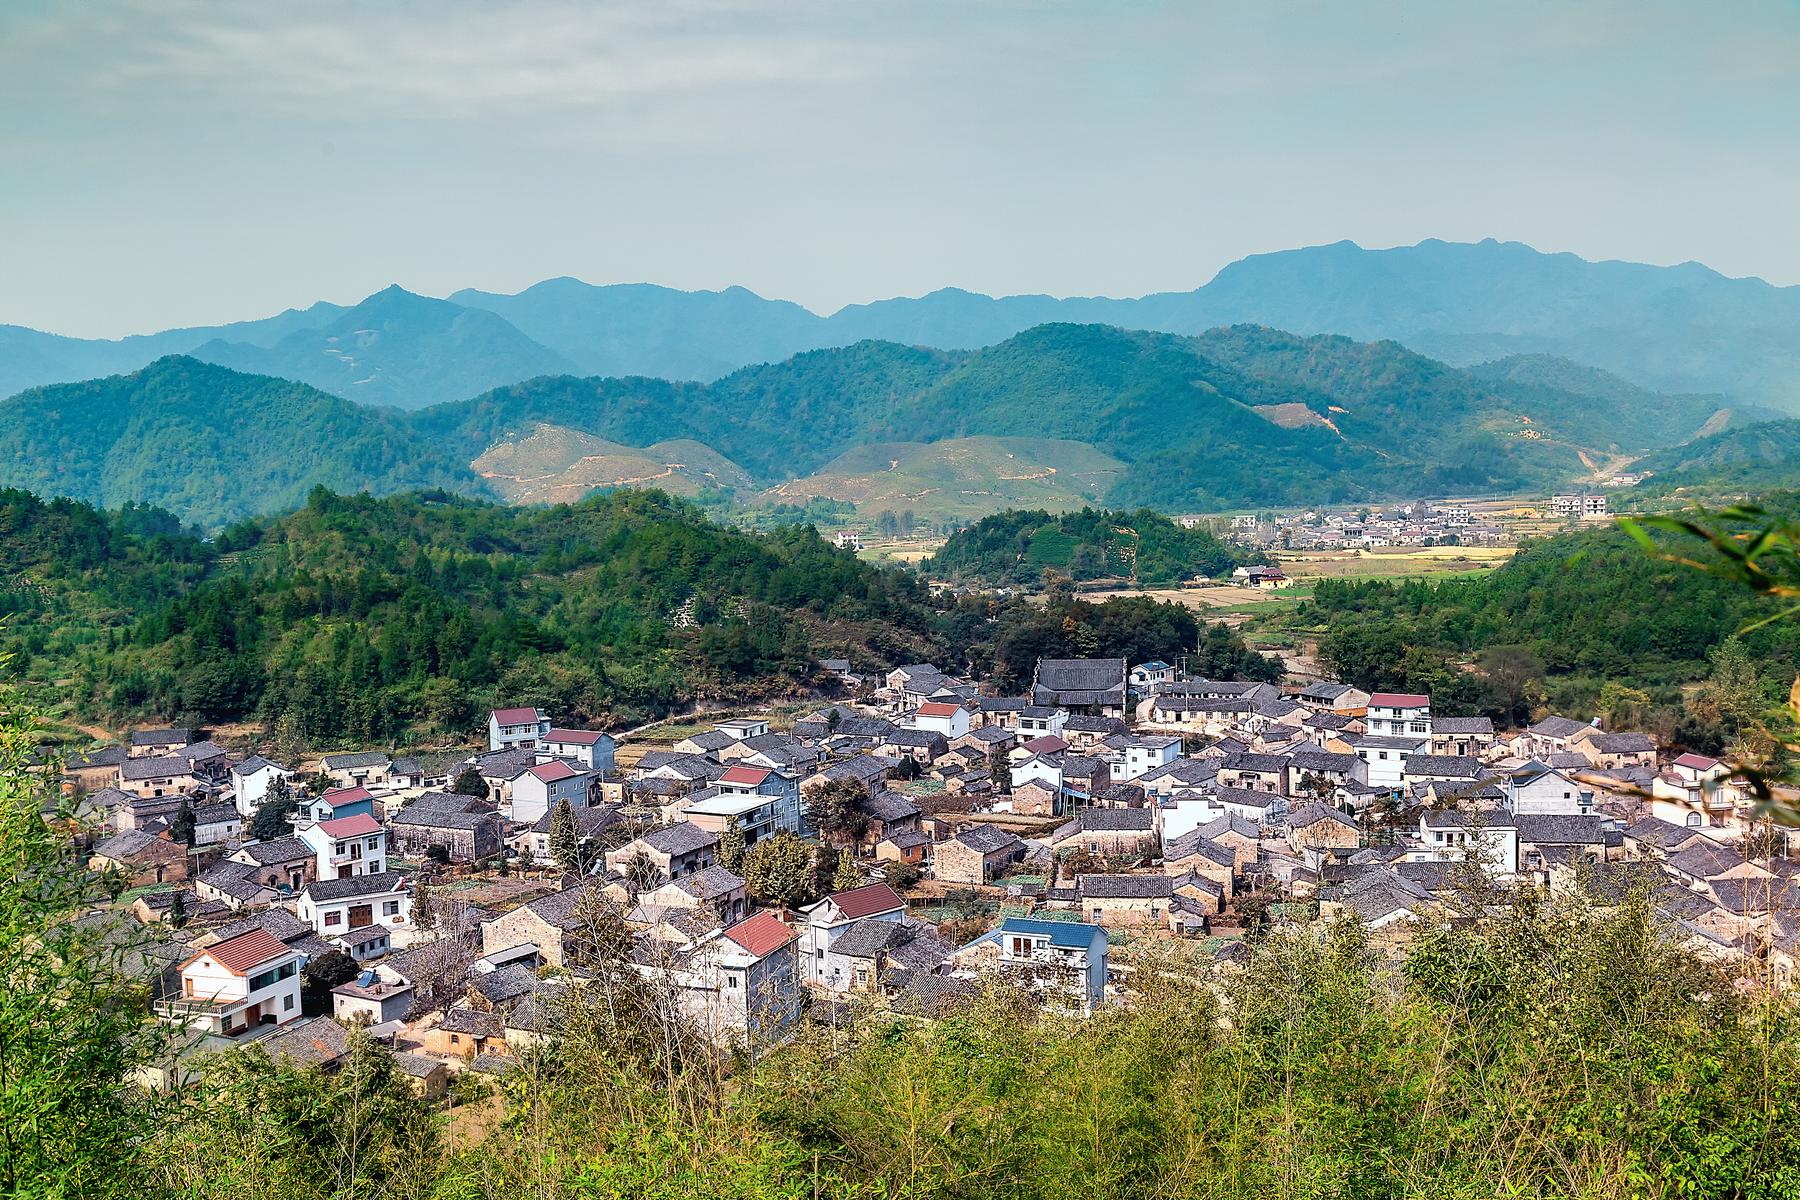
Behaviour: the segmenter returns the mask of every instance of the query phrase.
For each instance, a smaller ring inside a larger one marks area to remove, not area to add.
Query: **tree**
[[[189,918],[185,897],[185,892],[178,888],[174,893],[168,913],[167,920],[172,927],[179,930],[185,927]]]
[[[736,874],[740,871],[746,851],[745,841],[742,830],[735,818],[729,818],[720,839],[715,858],[718,865]]]
[[[476,768],[468,767],[457,776],[450,790],[457,794],[472,796],[478,799],[485,799],[489,793],[488,787]]]
[[[101,879],[72,854],[42,816],[46,795],[43,779],[30,769],[42,733],[39,719],[12,691],[0,691],[0,1008],[0,1196],[135,1196],[159,1190],[139,1175],[139,1151],[155,1129],[124,1079],[158,1061],[168,1041],[168,1027],[143,1020],[149,997],[131,965],[148,949],[143,930],[128,918],[103,912],[108,898]]]
[[[807,796],[807,814],[823,840],[834,843],[857,842],[867,831],[870,819],[863,806],[867,796],[864,785],[852,778],[829,781],[810,790]]]
[[[840,892],[859,887],[865,882],[865,876],[852,855],[842,852],[831,881],[832,892]]]
[[[1011,763],[1006,753],[996,747],[990,751],[987,764],[989,779],[995,793],[1005,793],[1011,789]]]
[[[645,850],[638,849],[627,862],[624,874],[627,888],[633,898],[646,891],[654,890],[661,883],[661,870]]]
[[[549,846],[552,857],[565,872],[580,873],[583,867],[579,834],[573,809],[567,796],[559,799],[552,810],[549,835]]]
[[[195,812],[191,798],[185,798],[171,819],[169,829],[171,840],[177,844],[190,848],[194,846],[197,834]]]
[[[360,968],[355,960],[342,950],[336,949],[309,959],[302,972],[305,1006],[315,1011],[329,1010],[331,1003],[329,999],[332,989],[354,980],[358,976]]]
[[[889,863],[885,866],[886,882],[897,891],[903,892],[917,884],[922,875],[921,869],[914,863],[902,860]]]
[[[747,891],[762,904],[798,908],[814,896],[814,855],[811,847],[792,833],[783,831],[761,839],[745,853],[741,873],[745,880]]]
[[[267,841],[286,835],[291,829],[286,817],[298,807],[298,801],[285,776],[277,775],[266,792],[264,800],[257,808],[252,818],[250,831],[252,837],[259,841]]]

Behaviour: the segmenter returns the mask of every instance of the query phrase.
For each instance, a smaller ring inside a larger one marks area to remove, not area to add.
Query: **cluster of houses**
[[[1320,550],[1446,545],[1485,546],[1510,544],[1514,537],[1501,521],[1474,512],[1465,504],[1453,502],[1419,502],[1388,506],[1339,510],[1309,510],[1299,513],[1278,514],[1267,520],[1251,513],[1231,518],[1231,533],[1234,538],[1265,549]]]
[[[536,707],[493,710],[485,751],[424,761],[365,750],[324,756],[306,775],[258,755],[238,757],[184,729],[153,730],[65,762],[96,866],[133,887],[131,911],[167,937],[146,963],[158,1013],[213,1041],[277,1040],[303,1026],[313,1062],[359,1022],[402,1045],[421,1088],[442,1087],[437,1067],[498,1063],[537,1036],[624,928],[630,968],[672,996],[691,1025],[726,1047],[778,1041],[800,1021],[862,997],[929,1018],[974,993],[995,973],[1029,988],[1043,1002],[1086,1013],[1121,996],[1108,939],[1230,934],[1243,927],[1245,896],[1315,906],[1397,934],[1456,905],[1472,867],[1499,885],[1555,887],[1582,877],[1642,885],[1701,952],[1792,968],[1800,895],[1786,858],[1742,850],[1751,807],[1717,760],[1664,754],[1649,736],[1558,716],[1503,734],[1484,718],[1434,714],[1429,695],[1366,692],[1335,681],[1296,687],[1189,677],[1164,662],[1042,659],[1022,692],[1003,696],[923,663],[859,677],[859,700],[826,705],[777,730],[764,718],[733,719],[626,756],[605,732],[559,728]],[[813,801],[823,789],[854,799],[858,820],[825,834],[868,880],[794,909],[758,902],[734,857],[779,834],[819,840]],[[993,917],[978,936],[953,940],[905,895],[922,878],[926,898],[977,897]],[[419,911],[421,879],[491,880],[516,868],[531,879],[477,903]],[[306,997],[309,966],[337,952],[355,971],[321,996]],[[261,810],[283,792],[296,797],[274,837]],[[1221,964],[1243,948],[1229,936],[1214,943]]]

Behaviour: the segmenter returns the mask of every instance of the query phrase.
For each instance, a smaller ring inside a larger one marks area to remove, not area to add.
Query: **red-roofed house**
[[[527,825],[533,824],[565,798],[572,807],[586,807],[590,801],[591,777],[560,759],[552,759],[534,765],[512,782],[509,811],[503,803],[502,814],[512,821]]]
[[[684,966],[669,972],[683,990],[684,1003],[691,1021],[717,1045],[763,1049],[784,1039],[800,1013],[802,984],[796,966],[796,934],[770,912],[763,911],[703,938]]]
[[[804,833],[798,781],[792,775],[769,768],[734,763],[712,786],[696,796],[684,810],[686,818],[705,829],[722,834],[728,824],[735,824],[743,834],[747,845],[776,832]]]
[[[296,823],[295,834],[313,853],[315,860],[313,879],[325,880],[380,873],[385,870],[388,857],[386,829],[368,812],[357,812],[350,815],[314,821],[302,819]]]
[[[801,936],[800,949],[808,984],[832,992],[846,992],[851,989],[857,964],[844,956],[833,954],[832,948],[837,939],[857,923],[864,921],[901,922],[906,914],[904,902],[887,883],[873,883],[833,894],[805,909],[807,924]]]
[[[1428,695],[1400,693],[1373,693],[1370,698],[1365,721],[1367,732],[1374,735],[1401,737],[1428,737],[1431,733],[1430,699]]]
[[[517,747],[536,748],[548,734],[551,727],[547,718],[536,707],[509,707],[490,711],[489,733],[490,751]]]
[[[970,712],[960,705],[946,702],[924,702],[916,709],[907,722],[912,728],[940,733],[948,740],[962,737],[969,732],[972,721]]]
[[[615,767],[616,742],[609,734],[599,731],[550,728],[542,739],[541,748],[547,754],[571,760],[588,771],[609,771]]]
[[[261,1024],[282,1024],[300,1018],[300,954],[262,928],[255,928],[201,950],[180,965],[181,995],[157,1002],[158,1015],[216,1034],[235,1035]]]
[[[1686,752],[1674,759],[1651,783],[1651,816],[1688,829],[1721,829],[1737,833],[1742,822],[1741,809],[1746,807],[1744,793],[1729,780],[1730,769],[1718,759]]]

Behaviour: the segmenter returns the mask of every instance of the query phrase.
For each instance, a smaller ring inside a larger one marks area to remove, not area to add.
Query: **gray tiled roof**
[[[1140,875],[1082,874],[1077,877],[1077,888],[1083,898],[1157,899],[1172,895],[1172,881],[1166,874]]]
[[[314,901],[333,901],[369,895],[384,894],[393,891],[404,882],[406,876],[394,871],[385,871],[376,873],[325,880],[313,880],[303,891]]]

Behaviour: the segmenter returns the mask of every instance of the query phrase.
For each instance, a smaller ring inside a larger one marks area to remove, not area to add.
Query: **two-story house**
[[[202,949],[180,965],[180,994],[157,1003],[158,1014],[216,1035],[233,1036],[264,1024],[283,1024],[301,1017],[300,999],[302,954],[261,928],[255,928]]]
[[[1377,692],[1370,695],[1365,719],[1367,731],[1374,735],[1400,738],[1429,739],[1432,731],[1432,722],[1429,696],[1422,694],[1393,693]]]
[[[1066,1003],[1085,1015],[1104,1004],[1107,973],[1108,938],[1104,929],[1094,924],[1009,916],[995,929],[977,939],[957,955],[959,962],[990,969],[1045,996],[1049,1001]]]
[[[315,855],[314,879],[325,880],[380,873],[386,869],[387,853],[387,833],[379,821],[367,813],[296,825],[295,834]]]
[[[516,748],[536,749],[550,732],[551,726],[547,717],[536,707],[508,707],[489,711],[489,751]]]

